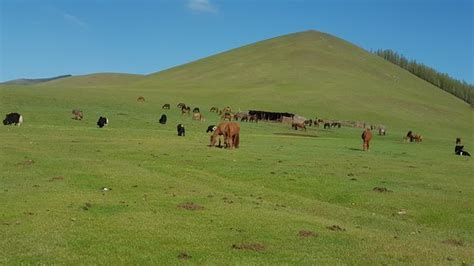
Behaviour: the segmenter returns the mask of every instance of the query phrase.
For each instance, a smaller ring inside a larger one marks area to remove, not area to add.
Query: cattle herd
[[[222,122],[217,125],[209,125],[206,131],[210,136],[210,147],[214,147],[218,141],[217,147],[224,147],[230,149],[238,148],[240,143],[240,125],[234,121],[247,122],[253,122],[257,123],[262,117],[271,120],[270,116],[258,116],[259,112],[238,112],[234,113],[231,108],[228,106],[220,110],[216,107],[211,107],[209,112],[214,112],[220,116]],[[325,128],[341,128],[342,123],[338,121],[334,121],[319,119],[295,119],[292,115],[291,120],[291,127],[295,130],[300,129],[306,131],[308,126],[312,126],[319,127],[322,123]],[[378,130],[378,135],[383,136],[387,135],[385,126],[376,126],[372,125],[368,126],[364,123],[363,126],[364,130],[362,134],[363,146],[363,151],[368,151],[370,146],[370,141],[372,138],[371,130]],[[4,125],[15,125],[20,126],[23,122],[23,116],[17,112],[7,114],[3,122]],[[423,137],[419,134],[413,133],[410,129],[404,138],[405,141],[416,142],[423,142]],[[455,154],[465,156],[471,156],[468,152],[464,150],[464,146],[460,145],[460,138],[456,138]],[[192,109],[193,114],[191,119],[199,121],[205,121],[204,117],[197,106]],[[190,115],[191,107],[184,103],[180,103],[176,106],[181,110],[181,115]],[[74,120],[82,120],[84,117],[83,111],[73,108],[72,112]],[[96,124],[100,128],[107,126],[109,122],[109,118],[100,116]],[[185,128],[183,124],[177,124],[177,130],[178,136],[185,136]],[[163,125],[167,123],[167,116],[163,113],[158,122]],[[137,102],[144,102],[145,98],[141,96],[137,98]],[[170,109],[170,104],[164,104],[161,109]],[[283,122],[283,117],[279,116],[279,122]]]

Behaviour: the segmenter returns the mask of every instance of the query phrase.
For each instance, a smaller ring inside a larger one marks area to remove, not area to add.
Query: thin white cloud
[[[218,11],[217,7],[216,7],[212,4],[211,4],[210,0],[188,0],[188,2],[187,7],[193,11],[198,12],[217,13]]]
[[[87,28],[88,24],[83,21],[77,17],[68,13],[64,12],[63,11],[62,15],[65,20],[70,23],[74,25],[78,26],[82,28]]]

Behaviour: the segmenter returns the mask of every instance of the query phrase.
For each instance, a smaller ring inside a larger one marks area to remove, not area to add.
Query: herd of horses
[[[218,147],[224,147],[230,149],[238,148],[240,143],[240,125],[234,121],[247,122],[253,122],[257,123],[259,119],[255,114],[252,115],[247,112],[241,112],[233,113],[229,106],[221,109],[212,106],[209,111],[217,113],[223,121],[216,126],[213,125],[209,126],[206,132],[210,134],[210,142],[209,146],[213,147],[219,141]],[[325,121],[317,118],[297,122],[293,121],[290,126],[295,130],[300,129],[306,131],[308,126],[314,126],[319,127],[320,124],[324,124],[324,128],[339,128],[342,126],[341,122],[335,121]],[[364,130],[361,136],[363,143],[362,147],[364,151],[369,151],[370,147],[370,142],[373,136],[371,130],[377,129],[380,136],[386,136],[386,128],[381,126],[377,127],[373,126],[367,127],[364,124]],[[3,121],[4,125],[21,125],[23,118],[19,113],[9,113]],[[417,142],[422,142],[423,138],[421,134],[413,133],[410,129],[404,138],[404,141]],[[460,145],[459,137],[456,142],[455,153],[459,155],[471,156],[468,152],[463,149],[465,147]],[[197,106],[192,109],[193,115],[192,120],[205,121],[204,117]],[[79,109],[72,109],[73,120],[81,120],[85,117],[83,111]],[[182,115],[190,115],[191,107],[183,103],[178,103],[177,107],[181,109]],[[99,127],[105,127],[108,123],[108,118],[101,116],[97,123]],[[177,130],[179,136],[185,136],[185,131],[184,125],[178,123]],[[158,122],[161,124],[166,124],[168,118],[163,114]],[[162,105],[162,109],[171,109],[170,103]],[[145,98],[141,96],[137,98],[137,102],[145,102]]]

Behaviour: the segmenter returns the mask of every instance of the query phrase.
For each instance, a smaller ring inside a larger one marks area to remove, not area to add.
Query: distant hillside
[[[47,82],[60,79],[71,77],[73,75],[59,75],[61,76],[57,76],[49,78],[29,79],[24,79],[26,78],[21,79],[17,79],[0,83],[0,84],[4,84],[9,85],[7,84],[22,85],[29,85]]]
[[[95,73],[93,74],[83,75],[79,76],[75,76],[64,79],[58,80],[53,80],[46,83],[40,84],[40,86],[48,86],[79,87],[116,86],[119,85],[124,86],[128,84],[132,83],[138,80],[143,77],[142,75],[121,73]]]
[[[89,101],[113,95],[114,101],[121,104],[127,104],[138,96],[145,96],[148,103],[156,104],[184,102],[202,108],[230,106],[237,110],[263,110],[295,113],[307,117],[312,117],[370,122],[383,124],[400,130],[429,131],[435,135],[440,126],[447,128],[446,132],[451,132],[447,137],[451,138],[461,132],[472,132],[472,110],[467,103],[374,54],[346,41],[328,34],[315,31],[307,31],[285,35],[248,45],[163,71],[144,76],[137,75],[106,73],[64,78],[34,85],[43,88],[43,93],[54,93],[59,98],[59,93],[69,99],[74,92],[74,98],[80,99],[85,91]]]
[[[471,112],[468,104],[397,66],[379,57],[348,42],[328,34],[315,31],[305,31],[270,39],[235,49],[177,67],[149,75],[137,82],[134,86],[149,93],[156,92],[163,96],[172,95],[185,102],[204,102],[210,105],[222,106],[227,105],[243,109],[260,109],[272,111],[289,111],[309,117],[313,116],[376,122],[399,126],[432,128],[444,124],[455,123],[464,128],[465,123],[469,123]]]

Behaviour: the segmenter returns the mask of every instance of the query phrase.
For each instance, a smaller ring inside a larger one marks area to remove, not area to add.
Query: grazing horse
[[[192,117],[193,120],[202,121],[204,121],[204,118],[202,114],[198,112],[199,113],[194,113]]]
[[[221,119],[225,121],[225,120],[232,121],[233,116],[230,112],[226,112],[222,115]]]
[[[164,104],[162,107],[162,109],[170,109],[170,104]]]
[[[181,109],[182,115],[186,115],[184,114],[190,115],[190,107],[188,106],[183,106]]]
[[[363,132],[361,136],[363,141],[363,150],[365,151],[369,151],[369,145],[370,141],[372,138],[372,134],[369,128],[366,128]]]
[[[223,135],[225,134],[227,125],[230,122],[222,122],[216,126],[215,125],[212,129],[213,134],[210,137],[210,143],[209,147],[213,147],[217,141],[218,140],[219,140],[219,144],[218,147],[222,147],[221,144],[221,138],[219,137],[223,136],[224,141],[224,145],[227,145],[226,137]]]
[[[303,130],[304,128],[305,132],[307,130],[306,126],[304,122],[302,123],[293,122],[292,125],[292,129],[293,127],[296,131],[299,127],[300,128]]]
[[[83,113],[82,111],[77,109],[73,109],[72,112],[73,116],[74,115],[73,119],[78,120],[82,120],[83,118]]]
[[[421,135],[417,134],[415,134],[410,130],[404,138],[405,141],[409,139],[411,143],[412,142],[421,142],[423,141],[423,137]]]
[[[226,138],[227,148],[230,149],[238,148],[239,146],[240,125],[238,123],[234,122],[229,122],[226,127],[225,130],[224,138]]]
[[[227,113],[232,113],[232,111],[231,107],[228,106],[226,107],[221,110],[223,114],[224,112],[224,114]]]
[[[137,98],[137,102],[144,102],[145,100],[146,99],[142,96],[140,96]]]
[[[193,110],[193,113],[200,113],[200,109],[197,107],[196,106]]]

